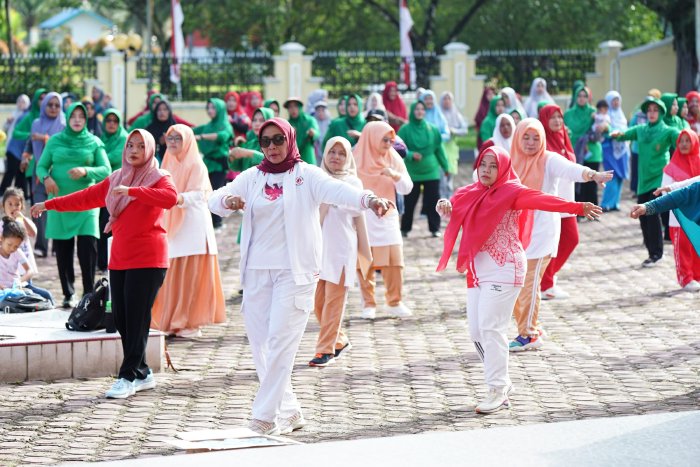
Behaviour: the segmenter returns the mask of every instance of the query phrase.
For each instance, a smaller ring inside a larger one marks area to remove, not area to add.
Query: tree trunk
[[[694,47],[689,47],[687,41],[683,38],[676,36],[674,39],[674,46],[677,58],[676,65],[676,90],[679,95],[683,96],[689,91],[694,89],[695,80],[698,68],[697,58]]]

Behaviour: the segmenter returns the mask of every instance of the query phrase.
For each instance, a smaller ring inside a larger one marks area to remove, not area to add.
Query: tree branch
[[[398,29],[400,25],[397,17],[392,14],[388,9],[381,5],[375,0],[363,0],[364,4],[371,6],[378,10],[384,17]]]
[[[431,0],[431,1],[426,12],[425,22],[423,32],[420,36],[416,37],[417,41],[416,42],[420,49],[424,49],[427,47],[429,39],[433,37],[434,30],[435,26],[435,14],[439,1],[440,0]]]
[[[488,0],[476,0],[469,9],[466,13],[455,25],[447,37],[445,42],[438,47],[435,48],[442,49],[443,46],[450,42],[454,41],[459,34],[469,22],[479,9],[486,4]]]

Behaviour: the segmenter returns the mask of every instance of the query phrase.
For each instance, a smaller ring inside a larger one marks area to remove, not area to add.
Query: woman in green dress
[[[349,140],[352,146],[356,145],[358,140],[366,122],[363,116],[362,107],[362,98],[357,94],[353,94],[345,97],[344,101],[345,115],[334,119],[330,124],[325,136],[322,147],[324,147],[328,140],[336,136],[340,136]]]
[[[590,140],[584,145],[579,140],[586,137],[594,122],[593,116],[597,110],[589,103],[590,94],[586,87],[582,85],[577,88],[575,93],[576,99],[574,106],[567,110],[564,114],[564,122],[569,132],[570,141],[574,146],[574,148],[584,147],[585,153],[582,158],[577,153],[577,162],[595,171],[599,169],[603,159],[601,142],[597,140],[592,141]],[[594,182],[580,183],[580,188],[577,192],[576,201],[583,202],[591,202],[597,205],[598,199],[597,193],[598,185]]]
[[[37,176],[43,183],[50,198],[67,195],[91,186],[107,177],[112,172],[102,141],[87,131],[87,110],[82,103],[74,103],[67,109],[68,124],[62,132],[51,137],[48,141],[36,169]],[[77,254],[81,269],[84,294],[92,291],[94,282],[97,257],[97,247],[99,235],[98,221],[99,209],[93,209],[81,212],[64,212],[50,211],[48,215],[46,236],[53,240],[59,276],[64,297],[63,306],[67,308],[73,307],[74,283],[74,246],[77,238]]]
[[[314,146],[315,141],[318,140],[320,132],[316,120],[311,116],[307,114],[303,111],[303,102],[297,98],[290,98],[283,104],[289,114],[288,120],[291,125],[296,131],[296,143],[303,161],[312,165],[316,165],[316,160]]]

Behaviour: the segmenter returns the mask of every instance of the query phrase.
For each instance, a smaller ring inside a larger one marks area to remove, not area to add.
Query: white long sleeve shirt
[[[207,254],[214,255],[218,254],[216,239],[210,212],[209,212],[205,195],[201,190],[181,193],[184,204],[171,208],[184,210],[184,219],[179,229],[173,236],[168,238],[168,255],[170,259],[181,257]]]
[[[319,215],[319,207],[321,203],[365,209],[371,192],[364,191],[329,176],[319,168],[305,163],[298,163],[289,171],[284,173],[282,186],[284,210],[283,218],[276,224],[276,228],[283,229],[292,272],[296,285],[312,284],[319,279],[322,260],[322,236]],[[231,182],[214,192],[209,200],[209,209],[215,214],[225,217],[233,212],[225,207],[223,203],[227,196],[241,196],[247,205],[243,212],[240,268],[242,285],[246,286],[246,270],[252,235],[255,224],[249,206],[254,206],[257,198],[263,195],[268,175],[255,167],[243,172]]]
[[[530,243],[525,251],[528,259],[536,259],[550,255],[554,257],[557,253],[561,229],[560,213],[555,213],[537,210],[534,214],[533,228]],[[542,188],[542,192],[566,198],[559,193],[559,185],[574,182],[584,182],[583,174],[590,169],[574,163],[556,153],[546,152],[545,173]]]

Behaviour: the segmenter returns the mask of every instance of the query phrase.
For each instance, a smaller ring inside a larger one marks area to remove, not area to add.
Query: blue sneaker
[[[144,379],[135,379],[133,382],[135,393],[143,390],[154,389],[156,386],[156,382],[151,369],[149,369],[148,376]]]
[[[542,346],[542,340],[541,336],[527,337],[517,336],[509,345],[509,352],[518,352],[522,351],[538,349]]]
[[[135,394],[135,390],[133,382],[127,380],[123,378],[121,378],[116,381],[108,391],[106,391],[105,395],[107,398],[120,399],[125,399],[134,394]]]

